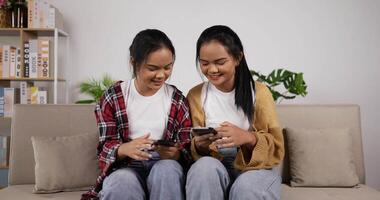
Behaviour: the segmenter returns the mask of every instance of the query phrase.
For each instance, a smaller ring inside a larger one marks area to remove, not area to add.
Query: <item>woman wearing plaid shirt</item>
[[[101,173],[95,186],[88,192],[82,195],[82,199],[151,199],[184,199],[184,176],[183,169],[188,167],[191,162],[190,149],[190,128],[192,124],[187,100],[177,88],[165,82],[171,74],[175,57],[175,50],[170,40],[163,32],[153,29],[147,29],[137,34],[130,47],[130,62],[133,67],[134,78],[131,80],[118,82],[106,91],[96,106],[95,112],[100,135],[98,149],[98,156]],[[154,143],[158,140],[164,140],[163,144]]]

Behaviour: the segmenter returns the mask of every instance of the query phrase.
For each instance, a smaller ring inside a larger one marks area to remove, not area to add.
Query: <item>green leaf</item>
[[[282,98],[285,99],[293,99],[299,95],[305,97],[307,94],[307,86],[305,82],[303,77],[303,73],[297,73],[287,70],[280,68],[281,69],[276,69],[271,72],[268,76],[264,75],[253,70],[250,70],[252,77],[257,80],[265,84],[270,90],[275,101],[277,101]],[[280,92],[275,88],[281,85],[285,88],[285,92]],[[292,95],[285,95],[289,93]]]
[[[80,101],[76,101],[75,104],[88,104],[95,103],[95,101],[93,100],[78,100]]]
[[[105,91],[106,90],[116,82],[116,81],[112,79],[110,75],[106,74],[104,74],[101,79],[99,79],[91,78],[84,82],[80,83],[80,92],[88,95],[92,97],[93,98],[91,103],[99,101],[99,100]],[[88,102],[88,100],[83,100],[84,103]],[[83,102],[81,101],[76,101],[79,102]]]

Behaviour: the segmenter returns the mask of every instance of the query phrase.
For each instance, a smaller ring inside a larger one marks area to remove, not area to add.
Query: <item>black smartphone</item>
[[[175,146],[175,142],[174,142],[167,140],[163,140],[162,139],[154,141],[153,145],[154,144],[155,145],[160,145],[164,146],[171,147]]]
[[[212,133],[212,134],[216,135],[214,134],[217,134],[217,132],[214,128],[210,127],[194,127],[196,128],[192,128],[192,131],[193,135],[198,136],[199,136]]]

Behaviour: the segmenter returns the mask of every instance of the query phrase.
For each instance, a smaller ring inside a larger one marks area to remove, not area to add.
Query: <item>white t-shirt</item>
[[[154,95],[150,96],[144,96],[139,93],[136,89],[135,82],[135,78],[129,81],[125,81],[121,83],[127,111],[129,128],[129,138],[134,139],[142,136],[150,132],[150,139],[157,140],[163,138],[163,135],[166,128],[168,117],[170,111],[171,105],[171,101],[174,90],[174,88],[169,85],[165,83]]]
[[[244,114],[243,110],[235,105],[235,89],[229,92],[223,92],[216,88],[212,83],[206,82],[204,85],[202,97],[203,106],[205,113],[206,122],[205,123],[206,127],[219,127],[222,122],[227,121],[231,123],[244,130],[249,130],[250,126],[248,119]]]

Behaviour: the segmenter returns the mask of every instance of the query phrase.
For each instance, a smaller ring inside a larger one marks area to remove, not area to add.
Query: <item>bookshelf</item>
[[[62,103],[68,103],[68,88],[67,88],[64,70],[68,63],[69,35],[62,30],[56,28],[52,29],[34,28],[0,28],[0,44],[2,48],[5,45],[9,45],[20,48],[20,68],[24,69],[25,58],[24,55],[24,43],[30,40],[42,39],[49,40],[49,72],[48,77],[40,78],[25,78],[23,72],[21,72],[22,76],[17,78],[15,77],[6,77],[0,76],[0,87],[9,88],[19,88],[22,81],[33,84],[33,85],[46,88],[47,94],[47,103],[53,104]],[[0,136],[10,136],[11,130],[11,117],[0,117]],[[0,166],[0,188],[7,186],[8,166]],[[2,63],[0,67],[3,67]]]
[[[9,153],[9,148],[13,110],[13,105],[19,101],[24,104],[46,103],[51,104],[68,104],[68,85],[65,76],[69,62],[69,36],[63,29],[63,21],[62,15],[59,10],[45,0],[30,0],[24,2],[28,5],[23,5],[27,10],[21,9],[21,17],[17,14],[12,20],[12,27],[18,27],[27,26],[30,28],[0,28],[0,88],[0,125],[0,138],[3,142],[0,149],[0,178],[0,189],[8,185],[7,180],[8,174],[9,154],[6,155],[8,160],[4,159],[4,152]],[[3,151],[5,143],[7,150]],[[20,14],[20,8],[17,13]]]
[[[0,77],[0,87],[13,87],[18,88],[20,81],[26,81],[41,86],[46,87],[48,92],[48,103],[56,104],[59,103],[68,103],[68,89],[66,85],[66,79],[63,71],[64,67],[68,65],[69,60],[68,56],[69,42],[69,35],[64,31],[57,28],[0,28],[0,45],[12,45],[20,48],[21,62],[21,69],[24,69],[24,43],[30,40],[43,38],[50,41],[49,52],[49,77],[39,78],[20,78]]]

